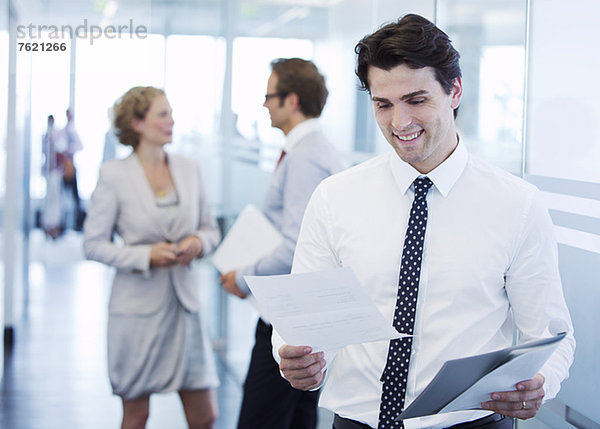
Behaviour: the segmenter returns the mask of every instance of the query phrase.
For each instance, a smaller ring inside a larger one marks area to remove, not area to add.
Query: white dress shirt
[[[323,133],[318,119],[311,118],[295,126],[288,134],[284,149],[287,153],[274,172],[266,194],[263,209],[265,215],[283,237],[283,243],[272,252],[258,260],[255,264],[238,269],[236,273],[236,283],[242,292],[251,293],[243,277],[247,275],[273,275],[290,273],[297,239],[305,208],[316,186],[325,178],[342,170],[343,166],[339,155]]]
[[[287,134],[285,144],[284,142],[283,150],[287,153],[291,152],[298,142],[299,142],[311,133],[316,132],[323,133],[319,119],[315,118],[311,118],[302,122],[297,125]]]
[[[510,346],[513,341],[513,326],[517,327],[524,341],[550,336],[549,323],[557,318],[569,333],[540,372],[545,376],[546,399],[556,395],[572,361],[575,344],[570,316],[564,300],[557,262],[557,248],[550,218],[537,189],[525,181],[470,156],[461,142],[447,160],[427,175],[434,184],[427,195],[428,215],[412,349],[407,385],[406,406],[425,388],[446,360],[478,354]],[[389,152],[325,180],[315,191],[306,210],[294,258],[293,273],[308,272],[346,266],[351,267],[383,315],[392,323],[396,300],[403,243],[413,197],[412,182],[421,174],[398,157],[395,152]],[[340,415],[377,427],[382,384],[380,378],[386,362],[388,340],[349,346],[328,357],[327,378],[319,404]],[[490,412],[470,410],[406,420],[405,428],[444,427],[486,416]],[[274,356],[283,342],[275,333],[274,338]]]

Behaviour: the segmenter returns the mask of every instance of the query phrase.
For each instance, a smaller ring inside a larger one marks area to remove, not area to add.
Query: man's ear
[[[285,99],[285,103],[289,103],[290,106],[295,110],[299,110],[300,106],[299,105],[299,97],[297,93],[292,92],[287,95]]]
[[[462,96],[463,91],[462,90],[462,81],[461,77],[457,77],[454,81],[451,91],[450,96],[451,94],[451,107],[452,109],[456,109],[460,104]]]

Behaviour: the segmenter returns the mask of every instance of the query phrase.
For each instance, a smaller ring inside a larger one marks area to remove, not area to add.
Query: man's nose
[[[411,125],[412,121],[412,117],[406,107],[401,105],[396,105],[393,109],[392,123],[391,124],[394,128],[398,130],[402,130],[406,129]]]

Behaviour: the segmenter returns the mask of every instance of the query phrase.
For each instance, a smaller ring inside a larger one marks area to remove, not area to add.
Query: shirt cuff
[[[211,244],[210,238],[208,237],[206,232],[202,231],[196,231],[193,235],[197,237],[200,241],[202,245],[202,249],[200,253],[197,257],[197,258],[201,258],[208,254],[212,252],[213,248]]]
[[[255,275],[254,267],[250,266],[249,267],[245,267],[236,271],[236,282],[239,290],[247,295],[251,295],[251,292],[247,283],[242,276],[249,275]]]

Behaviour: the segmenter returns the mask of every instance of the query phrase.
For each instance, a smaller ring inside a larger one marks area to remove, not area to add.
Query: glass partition
[[[239,37],[234,40],[233,51],[232,108],[236,121],[236,133],[248,141],[253,148],[261,152],[261,157],[276,160],[284,140],[284,135],[280,130],[272,128],[267,109],[263,106],[268,78],[271,72],[270,64],[273,59],[284,57],[296,57],[313,60],[314,54],[314,46],[312,41],[304,39],[294,39]],[[272,169],[274,163],[262,162],[263,168]],[[259,143],[257,147],[252,142]]]
[[[5,148],[7,129],[8,78],[9,64],[9,55],[2,55],[0,58],[0,145],[0,202],[4,199],[6,184],[6,146]],[[7,26],[7,22],[0,23],[0,51],[8,53],[9,49],[9,36]],[[4,21],[6,18],[7,7],[5,2],[0,2],[0,7],[5,10],[0,11],[0,20]]]
[[[44,161],[42,146],[42,140],[47,128],[47,115],[53,115],[56,129],[62,129],[66,124],[66,111],[69,106],[70,89],[70,40],[65,42],[66,49],[62,51],[42,52],[19,52],[19,56],[27,55],[31,61],[31,164],[30,197],[34,199],[44,198],[46,191],[45,177],[42,170]],[[49,40],[46,32],[44,40]]]
[[[460,54],[463,77],[463,97],[457,119],[457,126],[462,139],[472,153],[517,175],[522,175],[526,26],[526,0],[497,0],[489,2],[478,2],[470,0],[437,0],[437,24],[449,35]]]
[[[6,177],[6,145],[7,123],[8,91],[8,55],[2,55],[0,58],[0,326],[4,334],[5,283],[4,266],[4,208]],[[0,0],[0,52],[9,52],[8,17],[8,2],[4,0]],[[0,354],[0,364],[3,365],[4,353]],[[4,339],[0,345],[0,352],[4,351]]]
[[[200,138],[208,138],[218,132],[218,108],[221,104],[224,68],[224,44],[222,38],[217,38],[205,36],[172,35],[167,38],[166,53],[166,74],[165,89],[173,110],[174,118],[176,122],[176,144],[192,139],[196,136]]]
[[[221,208],[222,203],[221,168],[221,150],[219,139],[219,122],[223,88],[225,59],[225,44],[223,38],[210,36],[172,35],[167,38],[165,71],[165,89],[173,110],[173,116],[175,120],[173,142],[167,149],[192,157],[201,162],[204,178],[211,203],[217,214]]]
[[[82,198],[88,199],[96,184],[98,170],[102,161],[106,133],[110,128],[109,110],[117,99],[127,90],[133,86],[148,85],[163,88],[165,80],[165,41],[163,36],[149,34],[145,39],[98,39],[93,44],[78,40],[76,44],[75,89],[75,125],[80,135],[84,147],[76,156],[76,163],[78,170],[79,191]]]
[[[549,1],[531,2],[527,126],[526,177],[542,190],[550,211],[559,245],[559,259],[565,297],[570,309],[577,343],[573,364],[557,398],[542,408],[536,419],[555,427],[600,428],[600,410],[598,406],[597,391],[600,380],[600,367],[598,363],[600,315],[597,308],[600,297],[599,278],[600,272],[600,90],[596,84],[600,71],[600,58],[597,54],[599,30],[597,17],[600,10],[600,4],[595,0],[582,0],[574,2]],[[536,428],[532,425],[522,424],[522,428]]]

